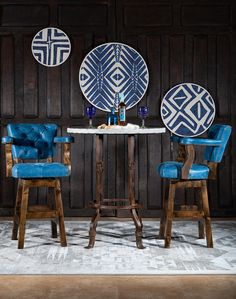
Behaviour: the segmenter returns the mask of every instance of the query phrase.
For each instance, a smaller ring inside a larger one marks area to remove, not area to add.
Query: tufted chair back
[[[12,152],[13,158],[18,159],[46,159],[54,156],[55,147],[53,140],[57,133],[57,125],[53,124],[8,124],[7,129],[9,136],[14,138],[14,145],[12,145]]]
[[[231,130],[232,130],[231,126],[228,125],[216,124],[210,127],[208,134],[208,139],[220,140],[222,145],[218,146],[207,146],[205,152],[204,158],[209,162],[214,162],[218,163],[221,162],[227,143],[231,134]]]

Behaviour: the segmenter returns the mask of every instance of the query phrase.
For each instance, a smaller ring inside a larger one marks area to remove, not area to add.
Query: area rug
[[[207,248],[205,240],[198,239],[197,223],[188,221],[174,221],[173,226],[173,239],[170,250],[163,247],[164,241],[156,238],[159,228],[158,221],[144,221],[143,238],[145,249],[141,250],[136,248],[133,222],[128,221],[102,221],[98,222],[96,242],[93,249],[85,249],[88,242],[89,221],[66,221],[66,227],[68,247],[60,247],[59,239],[50,239],[50,222],[27,221],[25,247],[22,251],[17,249],[17,241],[11,241],[11,235],[12,221],[0,221],[0,274],[69,274],[116,275],[141,275],[206,274],[236,274],[236,221],[213,221],[212,225],[214,241],[214,248]]]

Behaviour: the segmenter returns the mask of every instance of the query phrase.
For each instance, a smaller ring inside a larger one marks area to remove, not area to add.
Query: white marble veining
[[[75,127],[67,128],[67,132],[69,133],[80,134],[123,134],[127,135],[146,134],[159,134],[167,132],[165,127],[153,128],[140,128],[140,127],[136,125],[129,124],[126,126],[113,126],[110,128],[101,129],[97,128],[81,128]]]

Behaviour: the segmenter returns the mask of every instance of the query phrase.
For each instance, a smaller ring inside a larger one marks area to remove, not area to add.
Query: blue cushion
[[[3,138],[2,136],[2,144],[12,144],[13,142],[13,138],[8,136],[4,136]]]
[[[169,162],[164,162],[162,163],[158,166],[157,170],[162,178],[176,179],[180,179],[181,177],[181,171],[183,164],[184,163],[179,162],[171,161]],[[193,164],[189,172],[188,180],[189,179],[208,179],[209,169],[207,165],[199,164]]]
[[[224,152],[230,136],[231,135],[232,127],[228,125],[216,124],[212,125],[210,129],[209,128],[208,138],[213,139],[221,140],[221,146],[211,146],[213,147],[208,146],[205,151],[204,159],[210,162],[214,162],[218,163],[221,162]]]
[[[8,135],[14,139],[14,144],[12,147],[12,152],[13,158],[26,159],[45,159],[54,156],[54,150],[55,145],[53,140],[57,133],[57,125],[53,124],[8,124],[7,129]]]
[[[222,144],[222,140],[215,139],[199,138],[184,137],[183,139],[182,137],[179,143],[185,145],[194,144],[192,145],[197,145],[214,146],[221,146]]]
[[[70,175],[70,169],[62,163],[58,163],[54,162],[55,163],[23,163],[15,164],[12,169],[12,176],[16,178],[50,178],[61,177],[65,177]]]
[[[54,140],[55,143],[73,143],[74,141],[74,137],[70,136],[63,136],[59,137],[55,137]]]

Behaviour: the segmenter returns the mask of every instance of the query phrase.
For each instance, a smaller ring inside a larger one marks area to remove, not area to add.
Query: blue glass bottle
[[[113,108],[112,106],[111,111],[112,112],[108,113],[107,119],[107,123],[108,127],[110,125],[117,125],[118,123],[118,118],[116,114],[114,106]]]

